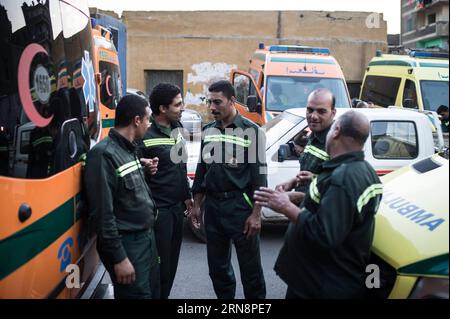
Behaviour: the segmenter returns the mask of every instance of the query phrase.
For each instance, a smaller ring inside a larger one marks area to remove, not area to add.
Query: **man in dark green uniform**
[[[286,192],[263,188],[255,194],[256,203],[274,210],[287,216],[291,222],[286,235],[284,243],[275,265],[275,271],[288,285],[287,298],[363,298],[365,289],[366,268],[369,260],[374,231],[374,217],[382,197],[382,186],[376,173],[369,163],[364,160],[363,146],[369,134],[369,122],[363,114],[355,111],[348,111],[334,123],[326,138],[326,149],[331,159],[321,164],[321,172],[311,183],[305,198],[300,208],[291,203]]]
[[[116,109],[115,128],[111,129],[108,136],[96,145],[88,152],[85,167],[85,187],[88,203],[90,223],[97,235],[97,249],[101,259],[111,277],[114,287],[114,298],[159,298],[159,267],[153,229],[157,213],[156,206],[146,182],[141,163],[148,167],[152,173],[156,172],[157,160],[138,159],[134,141],[143,137],[149,125],[149,118],[150,110],[146,101],[138,96],[129,95],[122,98]]]
[[[183,233],[184,212],[192,210],[192,202],[186,168],[187,154],[180,121],[184,107],[180,89],[176,86],[168,83],[160,83],[152,91],[150,97],[150,103],[152,111],[151,121],[152,125],[145,134],[142,145],[142,155],[147,158],[159,157],[158,172],[153,176],[147,175],[147,182],[151,190],[158,209],[158,218],[155,224],[155,236],[160,259],[161,299],[167,299],[170,294],[177,268]]]
[[[229,81],[218,81],[210,86],[207,103],[215,120],[204,127],[200,159],[197,169],[192,191],[194,195],[194,206],[191,217],[194,227],[199,228],[201,216],[200,207],[205,197],[205,214],[204,219],[206,232],[209,272],[217,297],[230,299],[235,298],[236,282],[231,262],[231,242],[235,244],[245,297],[253,299],[260,298],[265,298],[266,291],[260,256],[259,233],[261,225],[261,207],[253,204],[251,199],[255,190],[267,184],[265,153],[265,139],[263,133],[256,124],[242,117],[235,108],[235,90]]]
[[[325,150],[325,142],[327,134],[333,122],[336,113],[335,104],[335,97],[328,89],[321,88],[311,92],[308,98],[306,117],[309,127],[312,132],[309,137],[303,155],[300,159],[300,171],[297,176],[282,184],[276,187],[277,190],[283,190],[287,192],[295,188],[295,192],[290,192],[289,196],[292,202],[299,205],[314,175],[319,173],[320,164],[329,159],[329,156]]]

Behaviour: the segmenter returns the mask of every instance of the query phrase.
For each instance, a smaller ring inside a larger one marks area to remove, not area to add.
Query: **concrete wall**
[[[217,79],[229,77],[229,69],[235,67],[248,70],[249,59],[259,43],[263,41],[266,45],[277,44],[298,44],[328,47],[342,67],[348,82],[361,82],[367,64],[377,49],[387,50],[387,25],[381,14],[371,18],[367,27],[368,16],[372,13],[353,12],[277,11],[206,11],[184,12],[140,12],[124,11],[121,18],[128,29],[128,52],[127,56],[128,86],[145,91],[145,70],[183,70],[183,82],[186,104],[198,104],[205,93],[208,84]]]

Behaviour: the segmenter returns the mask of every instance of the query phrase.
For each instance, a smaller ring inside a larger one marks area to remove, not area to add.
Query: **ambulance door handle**
[[[22,203],[19,208],[19,212],[18,216],[20,221],[23,222],[24,222],[31,217],[32,213],[32,209],[31,208],[28,204],[24,203]]]

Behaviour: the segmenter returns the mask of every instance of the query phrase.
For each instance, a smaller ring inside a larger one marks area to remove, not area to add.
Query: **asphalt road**
[[[178,269],[170,297],[170,299],[214,299],[216,298],[208,272],[206,249],[206,245],[200,242],[191,232],[186,221],[185,225],[183,242],[182,244]],[[272,269],[282,244],[285,231],[287,225],[263,225],[261,236],[261,254],[262,262],[266,284],[267,296],[268,299],[283,299],[286,292],[286,286]],[[244,297],[235,250],[233,248],[232,257],[232,263],[237,281],[236,298],[243,299]],[[107,275],[103,282],[106,287],[106,295],[102,298],[109,299],[113,299],[113,288]]]
[[[177,299],[209,299],[216,298],[208,272],[206,249],[206,245],[197,240],[185,223],[185,229],[178,269],[170,297]],[[272,269],[283,241],[286,225],[263,225],[261,236],[261,255],[264,274],[266,282],[267,298],[274,299],[284,298],[286,291],[286,286]],[[232,257],[232,263],[237,281],[236,298],[240,299],[244,299],[243,289],[240,280],[239,268],[235,251],[233,248]]]

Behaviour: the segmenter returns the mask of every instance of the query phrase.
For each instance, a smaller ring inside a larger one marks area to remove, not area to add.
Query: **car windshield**
[[[288,112],[284,112],[261,127],[265,131],[266,137],[266,147],[267,149],[277,142],[279,139],[300,123],[306,119],[304,117],[298,116]]]
[[[290,108],[299,107],[306,107],[308,95],[314,90],[320,88],[327,88],[336,96],[336,107],[341,108],[350,108],[350,103],[344,81],[341,79],[336,79],[312,77],[296,77],[270,76],[267,80],[267,88],[265,91],[266,110],[271,111],[283,111]]]
[[[440,105],[444,105],[448,106],[449,94],[449,81],[437,81],[423,80],[420,81],[423,103],[425,111],[426,110],[436,111]]]

